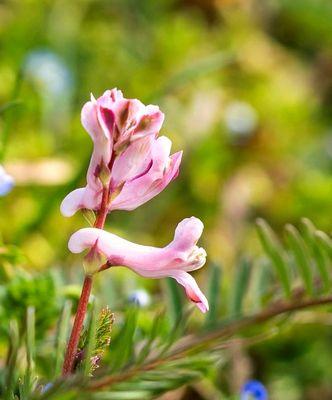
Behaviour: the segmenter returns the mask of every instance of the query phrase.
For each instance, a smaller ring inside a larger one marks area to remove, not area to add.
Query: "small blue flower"
[[[45,394],[48,391],[53,387],[53,383],[50,382],[48,383],[43,386],[42,386],[41,390],[41,394]]]
[[[6,172],[2,166],[0,166],[0,196],[2,197],[7,195],[12,189],[14,185],[14,181],[12,177]]]
[[[241,392],[241,400],[268,400],[268,394],[266,389],[262,383],[256,380],[248,380],[243,386]]]

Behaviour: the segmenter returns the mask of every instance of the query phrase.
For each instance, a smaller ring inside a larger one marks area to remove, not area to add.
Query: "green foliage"
[[[111,341],[112,326],[114,322],[114,315],[109,308],[102,309],[99,314],[97,321],[96,316],[97,312],[94,305],[90,313],[90,320],[87,329],[83,330],[80,339],[77,357],[83,360],[82,366],[84,374],[91,377],[93,373],[99,366],[100,361],[103,357],[105,351],[109,348]],[[80,369],[81,365],[77,365],[77,369]]]
[[[76,375],[69,379],[59,378],[60,365],[63,357],[65,338],[68,332],[70,302],[65,302],[58,324],[56,347],[56,363],[51,385],[46,385],[38,374],[35,343],[35,311],[33,307],[28,307],[24,325],[25,341],[21,342],[17,323],[13,320],[10,327],[7,363],[2,373],[2,393],[5,399],[13,400],[16,392],[19,399],[71,399],[77,396],[84,399],[142,399],[153,399],[165,392],[208,378],[213,379],[213,371],[223,368],[226,362],[230,362],[230,350],[238,340],[245,347],[267,338],[261,332],[264,323],[267,335],[275,335],[275,330],[269,331],[269,321],[302,309],[332,303],[332,297],[325,294],[325,282],[318,266],[317,253],[314,248],[324,252],[326,266],[331,268],[332,260],[330,246],[331,239],[326,233],[317,230],[309,220],[304,220],[300,230],[289,224],[285,228],[285,246],[265,221],[260,220],[258,234],[268,259],[270,270],[276,272],[276,243],[284,258],[283,264],[292,278],[289,282],[289,294],[285,293],[283,277],[277,272],[272,280],[263,279],[266,273],[255,276],[255,271],[265,271],[266,260],[259,258],[258,262],[250,261],[245,257],[239,261],[230,294],[228,309],[219,307],[220,296],[225,302],[225,292],[220,284],[221,280],[220,266],[212,265],[210,271],[210,288],[209,295],[213,314],[199,328],[196,324],[194,334],[190,331],[192,308],[184,309],[175,321],[164,312],[151,312],[152,322],[143,332],[140,326],[140,308],[135,305],[128,308],[112,332],[114,317],[112,312],[107,308],[98,311],[94,304],[90,309],[88,322],[81,336],[77,358]],[[22,346],[25,350],[26,360],[23,367],[17,355]],[[253,306],[244,308],[244,300]]]
[[[315,301],[330,295],[332,239],[307,220],[281,231],[285,221],[297,221],[305,214],[326,232],[331,233],[331,108],[332,102],[331,65],[332,11],[331,0],[212,1],[184,0],[88,0],[73,2],[61,0],[22,0],[0,2],[0,57],[0,161],[14,176],[17,185],[10,195],[1,199],[0,294],[0,351],[3,355],[9,345],[11,364],[3,368],[2,381],[10,381],[19,397],[18,374],[23,379],[26,365],[24,328],[27,308],[34,307],[36,323],[36,372],[41,386],[59,376],[71,315],[69,303],[64,304],[64,297],[70,297],[75,308],[79,287],[72,285],[59,292],[56,279],[47,272],[56,267],[66,284],[80,283],[78,258],[69,255],[66,245],[69,235],[86,222],[78,215],[70,219],[62,218],[58,210],[60,202],[69,191],[84,184],[92,143],[80,124],[80,111],[90,92],[99,95],[107,88],[117,86],[128,96],[158,104],[167,115],[162,132],[172,138],[174,151],[185,150],[179,178],[159,197],[130,213],[111,213],[109,229],[133,240],[159,245],[166,244],[177,222],[188,215],[197,215],[205,222],[204,245],[215,264],[199,272],[199,278],[209,298],[210,311],[204,319],[195,312],[189,318],[181,289],[149,281],[113,270],[97,289],[100,304],[110,304],[117,317],[110,349],[103,354],[104,366],[94,372],[105,376],[113,364],[111,353],[120,358],[116,351],[122,333],[131,341],[130,354],[123,354],[123,372],[127,371],[131,364],[142,367],[155,350],[164,357],[181,336],[207,333],[286,301]],[[331,398],[332,364],[328,362],[330,342],[328,327],[331,315],[322,311],[314,315],[309,311],[293,325],[297,327],[295,339],[287,338],[288,318],[276,318],[273,325],[280,333],[273,343],[249,351],[251,369],[269,385],[272,399],[305,398],[312,396]],[[33,78],[25,69],[28,57],[41,50],[58,56],[72,80],[61,98],[50,98],[38,77]],[[230,391],[226,383],[235,381],[230,367],[221,374],[215,368],[206,374],[204,397],[226,398]],[[125,391],[126,381],[120,390],[86,395],[110,398],[149,398],[163,379],[157,373],[151,385],[148,377],[137,390]],[[144,286],[153,296],[153,305],[133,315],[124,313],[126,296],[136,286]],[[77,399],[79,395],[73,388],[81,378],[64,383],[60,381],[53,385],[54,397]],[[257,242],[253,222],[261,214],[274,227],[274,233],[264,222],[258,225],[263,245]],[[233,109],[240,101],[245,111],[230,124]],[[300,359],[293,356],[293,351],[300,348],[303,355]],[[242,268],[243,257],[243,253],[251,268]],[[13,361],[18,347],[19,369]],[[254,257],[262,247],[264,257]],[[19,249],[2,243],[20,244]],[[56,323],[62,305],[64,312]],[[48,390],[44,399],[52,398]],[[127,317],[131,323],[125,328]]]
[[[29,273],[17,268],[12,279],[2,286],[1,295],[1,299],[0,315],[3,321],[8,321],[15,318],[20,322],[24,321],[26,310],[30,306],[35,308],[36,312],[36,324],[38,327],[38,336],[42,336],[46,329],[54,322],[59,312],[57,293],[57,285],[52,275],[47,273],[30,275]],[[5,329],[6,324],[2,324],[2,329]]]

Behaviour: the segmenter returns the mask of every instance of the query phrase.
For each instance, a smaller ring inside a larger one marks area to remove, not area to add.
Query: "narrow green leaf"
[[[182,316],[183,314],[183,295],[181,289],[174,279],[170,278],[166,278],[167,292],[167,297],[169,305],[170,311],[170,315],[173,326]]]
[[[34,307],[28,307],[26,315],[26,344],[27,362],[27,366],[24,378],[24,397],[27,399],[32,389],[33,376],[35,355],[35,311]]]
[[[233,317],[242,315],[242,307],[243,301],[249,282],[250,275],[251,269],[251,263],[247,259],[243,258],[239,264],[235,272],[234,286],[231,290],[230,299],[230,315]]]
[[[7,365],[5,377],[5,385],[4,396],[5,400],[11,400],[14,398],[13,393],[16,381],[15,380],[16,376],[15,371],[16,373],[16,365],[19,346],[19,330],[18,325],[16,320],[11,320],[9,328],[9,346],[7,358]]]
[[[115,339],[111,348],[112,364],[112,370],[119,370],[133,357],[134,351],[134,335],[136,330],[139,310],[137,306],[133,305],[134,306],[129,307],[126,313],[126,318],[124,324],[122,328]],[[112,354],[112,349],[114,351]]]
[[[268,292],[268,288],[270,287],[271,273],[271,269],[266,259],[264,259],[257,263],[253,269],[252,280],[251,278],[252,284],[252,289],[251,289],[253,300],[253,311],[257,311],[256,312],[262,308],[263,304],[264,295]]]
[[[325,250],[331,260],[332,258],[332,241],[330,237],[324,232],[318,230],[318,231],[315,232],[315,237],[317,240],[320,246]]]
[[[176,340],[180,338],[185,330],[186,327],[190,316],[194,310],[194,306],[186,311],[184,313],[176,322],[170,331],[167,338],[164,339],[164,342],[161,348],[161,350],[158,356],[160,357],[167,352],[167,351],[176,341]]]
[[[88,326],[87,334],[87,338],[85,342],[84,350],[83,369],[83,375],[87,377],[90,376],[93,370],[93,362],[92,358],[94,353],[96,342],[96,334],[97,328],[96,324],[98,312],[97,310],[96,301],[94,301],[91,306],[90,316]]]
[[[136,361],[137,365],[139,365],[143,363],[150,352],[153,344],[155,340],[158,335],[160,328],[164,318],[164,314],[158,314],[154,319],[151,329],[149,333],[149,336],[145,344],[139,354]]]
[[[304,236],[308,246],[311,250],[312,258],[315,263],[323,284],[323,292],[327,293],[330,289],[332,284],[329,271],[328,261],[325,253],[319,244],[316,234],[317,230],[313,223],[307,218],[303,218],[302,223],[304,227]]]
[[[71,301],[67,300],[64,305],[62,311],[61,315],[58,322],[56,337],[56,351],[55,364],[54,377],[58,377],[60,375],[64,357],[65,350],[67,342],[67,336],[69,329],[69,325],[71,313],[71,309],[72,305]]]
[[[287,224],[285,228],[287,236],[288,243],[291,250],[293,254],[299,271],[303,281],[305,287],[308,294],[312,295],[314,290],[313,286],[312,269],[310,262],[310,255],[307,248],[305,243],[298,231],[293,225]]]
[[[20,106],[22,103],[22,101],[18,100],[14,100],[6,103],[1,106],[0,107],[0,115],[4,114],[5,113],[13,108]]]
[[[221,283],[221,279],[222,271],[220,266],[213,264],[209,268],[209,284],[208,291],[209,311],[206,315],[205,325],[207,329],[213,328],[216,324],[218,317],[220,305]]]
[[[164,88],[161,89],[159,93],[155,93],[155,96],[159,96],[165,93],[171,92],[175,89],[184,85],[191,80],[207,74],[220,69],[228,65],[234,61],[234,57],[231,53],[220,52],[200,60],[184,69],[168,79],[167,83]]]
[[[284,251],[281,245],[277,239],[273,231],[269,225],[262,219],[257,219],[257,229],[260,240],[264,250],[270,259],[278,275],[282,285],[285,293],[287,297],[291,297],[291,290],[290,279],[287,265],[284,258]]]

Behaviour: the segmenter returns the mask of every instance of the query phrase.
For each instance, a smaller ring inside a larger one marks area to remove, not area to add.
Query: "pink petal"
[[[97,117],[97,105],[96,101],[92,96],[92,100],[84,104],[84,105],[81,112],[81,122],[86,131],[87,131],[93,140],[94,140],[103,133]]]
[[[199,309],[204,313],[209,310],[209,305],[207,299],[198,286],[195,280],[191,275],[186,272],[182,271],[174,271],[170,276],[176,280],[180,285],[184,286],[187,297],[193,302],[194,302]]]
[[[62,202],[60,208],[61,213],[66,217],[70,217],[74,215],[79,209],[90,209],[94,210],[98,209],[101,201],[101,193],[97,194],[93,191],[86,187],[84,188],[80,188],[73,191],[68,194]]]
[[[194,217],[190,217],[192,218],[187,218],[181,221],[178,225],[175,231],[174,241],[169,245],[178,250],[183,250],[188,248],[188,247],[196,245],[197,242],[201,236],[203,231],[204,227],[203,223],[198,219]]]
[[[123,187],[120,193],[111,203],[110,208],[112,210],[120,209],[125,210],[132,210],[148,201],[160,193],[171,181],[177,177],[182,156],[182,152],[179,152],[169,157],[171,142],[167,137],[161,137],[156,140],[154,140],[152,154],[152,167],[144,174],[131,181],[127,181]]]
[[[146,106],[143,114],[137,124],[134,130],[133,134],[133,138],[138,138],[144,136],[153,135],[157,134],[160,130],[162,126],[164,119],[164,114],[160,110],[158,106],[150,105]]]
[[[137,140],[128,146],[129,147],[118,156],[115,161],[112,170],[112,181],[114,185],[118,185],[125,182],[133,179],[146,171],[151,162],[151,152],[152,140],[155,140],[150,137],[145,137],[139,140]]]
[[[200,268],[205,264],[206,255],[205,250],[196,246],[199,231],[202,232],[202,222],[192,216],[179,224],[175,234],[174,240],[167,246],[160,248],[140,245],[126,240],[116,235],[94,228],[84,228],[74,233],[71,237],[68,244],[69,249],[74,253],[78,253],[84,250],[92,247],[102,255],[106,257],[108,261],[111,265],[121,265],[129,268],[138,274],[146,277],[155,278],[172,277],[185,287],[187,296],[204,312],[208,310],[208,305],[206,299],[198,287],[195,281],[187,272],[196,269]],[[186,232],[191,239],[186,241],[182,239]]]

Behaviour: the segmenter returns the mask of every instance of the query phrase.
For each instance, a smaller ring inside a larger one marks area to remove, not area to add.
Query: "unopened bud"
[[[105,262],[105,260],[102,256],[98,251],[96,245],[94,245],[83,259],[83,264],[84,270],[86,275],[92,275],[96,273]]]
[[[90,226],[93,226],[95,222],[96,218],[94,211],[87,209],[83,209],[83,216]]]
[[[111,175],[110,172],[109,168],[103,163],[100,167],[99,176],[99,178],[103,186],[103,187],[107,187],[109,184]]]

